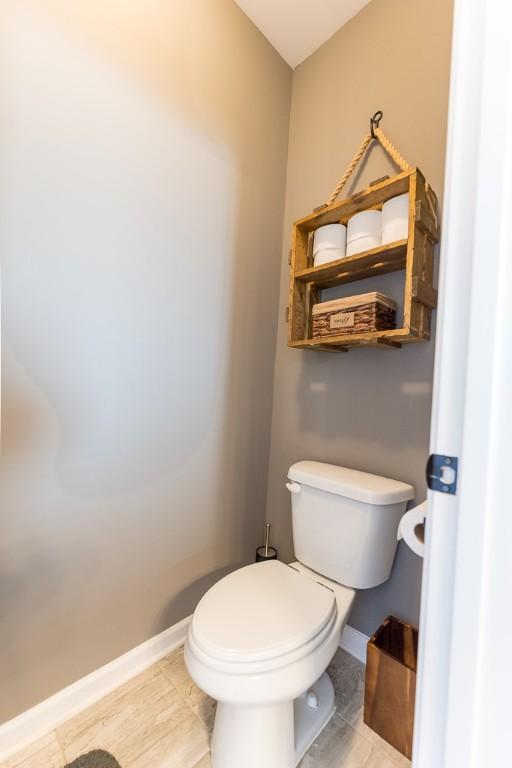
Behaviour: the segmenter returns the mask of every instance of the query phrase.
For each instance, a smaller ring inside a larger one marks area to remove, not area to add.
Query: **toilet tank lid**
[[[301,461],[291,466],[288,473],[288,479],[304,485],[333,493],[357,501],[378,505],[384,505],[407,501],[414,498],[415,490],[413,486],[396,480],[360,471],[334,465],[313,461]]]

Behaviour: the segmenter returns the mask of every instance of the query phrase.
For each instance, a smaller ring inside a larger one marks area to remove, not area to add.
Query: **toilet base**
[[[262,768],[294,768],[334,714],[334,688],[328,676],[325,672],[314,685],[294,701],[288,701],[269,704],[247,705],[218,702],[211,748],[213,768]]]
[[[309,690],[294,701],[295,760],[296,766],[312,744],[329,722],[335,713],[335,700],[334,687],[328,675],[325,671]],[[319,706],[315,709],[308,705],[308,696],[312,692],[317,698]]]

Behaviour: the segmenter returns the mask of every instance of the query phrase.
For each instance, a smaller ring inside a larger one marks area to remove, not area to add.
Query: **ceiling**
[[[371,0],[234,0],[260,30],[274,47],[291,66],[295,67],[316,50],[342,26],[362,9]]]

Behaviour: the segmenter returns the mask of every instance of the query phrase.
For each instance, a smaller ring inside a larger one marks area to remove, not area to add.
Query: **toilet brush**
[[[256,562],[261,562],[269,560],[277,559],[277,550],[269,545],[270,537],[270,533],[271,523],[267,522],[265,525],[265,530],[264,545],[257,548],[256,553]]]

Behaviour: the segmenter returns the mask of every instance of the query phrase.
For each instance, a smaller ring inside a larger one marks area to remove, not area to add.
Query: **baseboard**
[[[30,709],[0,726],[0,762],[51,731],[63,722],[97,701],[184,643],[191,618],[188,617],[116,659],[86,676]]]
[[[187,618],[67,687],[46,700],[0,726],[0,762],[51,731],[67,720],[97,701],[184,643],[191,618]],[[364,663],[366,662],[366,645],[369,638],[357,630],[347,625],[344,629],[340,642],[340,647]]]
[[[369,637],[359,631],[348,625],[346,625],[342,633],[340,643],[340,647],[360,661],[364,664],[366,664],[366,650]]]

